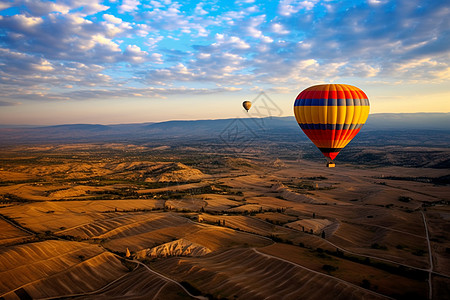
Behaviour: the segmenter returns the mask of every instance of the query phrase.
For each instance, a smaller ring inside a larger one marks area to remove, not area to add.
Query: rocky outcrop
[[[156,247],[150,249],[146,249],[136,252],[136,258],[155,257],[184,256],[202,256],[207,254],[211,252],[211,250],[199,244],[190,241],[185,239],[179,239],[174,241],[160,245]]]

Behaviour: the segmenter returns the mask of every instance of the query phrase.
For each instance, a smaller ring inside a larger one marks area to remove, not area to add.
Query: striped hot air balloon
[[[370,107],[368,98],[364,92],[358,88],[350,85],[342,84],[323,84],[309,87],[301,92],[297,97],[294,104],[294,113],[297,121],[301,128],[311,141],[317,146],[324,156],[332,160],[336,157],[341,150],[356,136],[367,119],[369,113]]]

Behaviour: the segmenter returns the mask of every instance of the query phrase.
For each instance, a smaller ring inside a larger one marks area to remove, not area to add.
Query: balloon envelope
[[[249,101],[244,101],[243,104],[242,104],[244,108],[248,111],[251,107],[252,103]]]
[[[350,85],[340,84],[324,84],[309,87],[301,92],[297,97],[294,104],[294,113],[297,121],[301,128],[311,141],[317,146],[324,156],[333,160],[344,147],[356,136],[367,119],[370,110],[370,106],[368,98],[364,92],[358,88]]]

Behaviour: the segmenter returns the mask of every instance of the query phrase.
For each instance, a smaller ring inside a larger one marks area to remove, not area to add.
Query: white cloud
[[[19,5],[21,4],[26,5],[27,8],[31,14],[31,15],[36,16],[41,16],[54,12],[65,14],[69,13],[73,6],[70,5],[70,3],[57,3],[45,1],[36,0],[34,1],[29,1],[25,0],[21,1],[20,0],[15,2],[15,5]]]
[[[150,11],[143,12],[143,16],[145,19],[146,24],[147,24],[154,29],[159,30],[181,30],[184,32],[189,33],[191,30],[194,24],[190,23],[190,20],[194,17],[183,15],[179,9],[181,4],[175,3],[169,5],[169,7],[156,8]]]
[[[367,1],[369,5],[375,6],[385,4],[389,1],[387,0],[369,0]]]
[[[236,36],[231,36],[229,37],[222,34],[217,33],[215,37],[217,42],[212,44],[212,46],[219,47],[223,45],[227,45],[232,46],[237,49],[249,49],[250,45],[240,38]]]
[[[148,38],[145,44],[146,45],[150,48],[148,49],[152,49],[157,46],[157,45],[163,38],[163,36],[159,36],[155,37],[152,37]]]
[[[247,33],[248,31],[249,35],[255,38],[260,38],[262,36],[262,32],[254,27],[251,27],[247,28]]]
[[[195,14],[200,15],[205,15],[209,13],[201,7],[205,4],[201,2],[197,4],[195,10]]]
[[[259,7],[257,5],[253,5],[253,6],[247,8],[246,11],[250,13],[254,13],[259,11]]]
[[[22,7],[21,13],[10,10],[3,12],[0,21],[2,32],[2,46],[11,52],[0,52],[0,87],[14,95],[13,86],[31,86],[36,90],[28,95],[49,95],[52,88],[71,85],[74,92],[82,86],[95,85],[98,89],[66,94],[60,97],[94,97],[95,90],[104,90],[104,96],[111,86],[125,86],[145,82],[152,85],[178,86],[181,81],[194,85],[200,83],[235,86],[258,86],[269,90],[271,85],[286,89],[302,82],[333,80],[341,78],[373,78],[373,82],[388,78],[401,82],[409,80],[435,82],[448,80],[450,71],[448,48],[444,43],[448,28],[443,22],[449,5],[424,2],[420,9],[412,2],[399,2],[395,9],[387,10],[383,0],[371,0],[366,3],[352,4],[342,1],[329,2],[281,0],[276,12],[269,12],[267,5],[249,4],[254,1],[238,1],[236,6],[221,7],[217,2],[202,1],[193,6],[173,1],[142,1],[133,0],[117,1],[122,12],[132,16],[132,21],[104,5],[102,0],[64,0],[53,2],[37,0],[16,0]],[[133,91],[134,95],[148,95],[157,92]],[[113,78],[105,76],[117,70],[121,75]]]
[[[264,43],[272,43],[273,41],[273,39],[267,36],[262,36],[261,39]]]
[[[141,48],[136,45],[128,45],[124,53],[124,56],[126,56],[130,62],[137,63],[139,63],[144,62],[148,53],[145,51],[141,50]]]
[[[0,11],[3,10],[4,10],[13,6],[13,3],[0,2]]]
[[[100,45],[104,46],[109,50],[113,52],[119,52],[121,51],[118,44],[110,39],[109,39],[102,35],[98,34],[94,35],[90,41],[84,45],[84,50],[87,50],[92,48],[97,45]]]
[[[115,24],[119,24],[123,22],[123,20],[110,14],[103,14],[103,19],[104,19],[109,22]]]
[[[164,56],[161,54],[157,53],[153,53],[152,52],[151,57],[153,60],[153,62],[160,64],[164,63],[163,62],[162,57]]]
[[[165,6],[161,3],[162,2],[152,0],[151,2],[150,0],[150,3],[153,7],[158,8]]]
[[[77,9],[81,8],[81,11],[77,12],[76,13],[76,14],[80,14],[81,16],[85,16],[95,14],[99,12],[107,10],[109,7],[102,4],[101,2],[104,2],[101,0],[75,0],[77,1],[72,1],[71,4],[72,4],[71,9]]]
[[[123,32],[123,29],[119,27],[114,25],[115,24],[111,24],[107,23],[109,24],[105,24],[105,35],[109,37],[114,37],[120,33]]]
[[[303,50],[310,50],[312,47],[313,46],[309,43],[305,43],[304,41],[301,41],[297,43],[298,47],[302,49]]]
[[[281,16],[289,16],[298,12],[303,9],[307,10],[311,10],[314,7],[317,0],[311,1],[286,0],[281,0],[279,4],[278,10]]]
[[[238,37],[236,36],[231,36],[229,40],[229,43],[234,45],[237,49],[249,49],[250,47],[250,45]]]
[[[380,67],[376,66],[373,66],[366,63],[358,63],[354,64],[347,64],[345,68],[344,72],[347,72],[350,76],[362,78],[368,78],[377,76],[380,71]]]
[[[196,56],[200,59],[206,59],[211,57],[211,54],[207,53],[200,53]]]
[[[246,30],[247,32],[251,37],[260,39],[264,42],[269,43],[273,41],[270,37],[265,36],[260,28],[265,21],[266,15],[261,15],[254,17],[250,18],[248,22],[247,21]]]
[[[385,74],[391,77],[396,78],[403,79],[402,82],[419,82],[423,83],[430,82],[437,83],[445,81],[449,79],[450,75],[450,64],[446,61],[439,61],[435,58],[429,57],[424,57],[422,58],[416,58],[393,64],[383,70]]]
[[[123,0],[122,5],[119,6],[119,10],[121,13],[130,12],[136,11],[139,5],[141,4],[139,0]]]
[[[45,60],[41,60],[39,64],[33,64],[33,66],[36,70],[43,71],[50,71],[54,70],[54,68],[49,61]]]
[[[25,15],[15,15],[10,18],[14,21],[20,26],[23,28],[30,28],[38,25],[42,23],[43,23],[43,19],[39,17],[28,17]]]
[[[441,70],[437,70],[429,72],[433,75],[434,79],[435,78],[439,79],[443,81],[448,80],[446,81],[450,80],[450,66],[444,66]]]
[[[290,31],[286,30],[282,24],[278,23],[273,23],[272,26],[272,31],[275,33],[285,35],[290,33]]]
[[[151,31],[151,27],[146,24],[136,24],[135,27],[135,32],[139,37],[143,37],[147,36],[150,32]],[[130,28],[131,29],[132,29],[131,25]]]
[[[200,37],[207,37],[209,33],[209,32],[206,28],[199,24],[194,24],[192,27],[193,29],[197,31],[197,36]]]

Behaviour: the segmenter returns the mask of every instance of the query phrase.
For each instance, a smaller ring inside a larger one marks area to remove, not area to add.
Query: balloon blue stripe
[[[344,148],[325,148],[319,147],[319,149],[320,151],[326,153],[339,152]]]
[[[370,106],[369,101],[368,99],[316,99],[308,98],[306,99],[296,99],[294,106]]]
[[[348,130],[359,129],[364,125],[362,124],[313,124],[299,123],[299,124],[302,129],[311,130]]]

